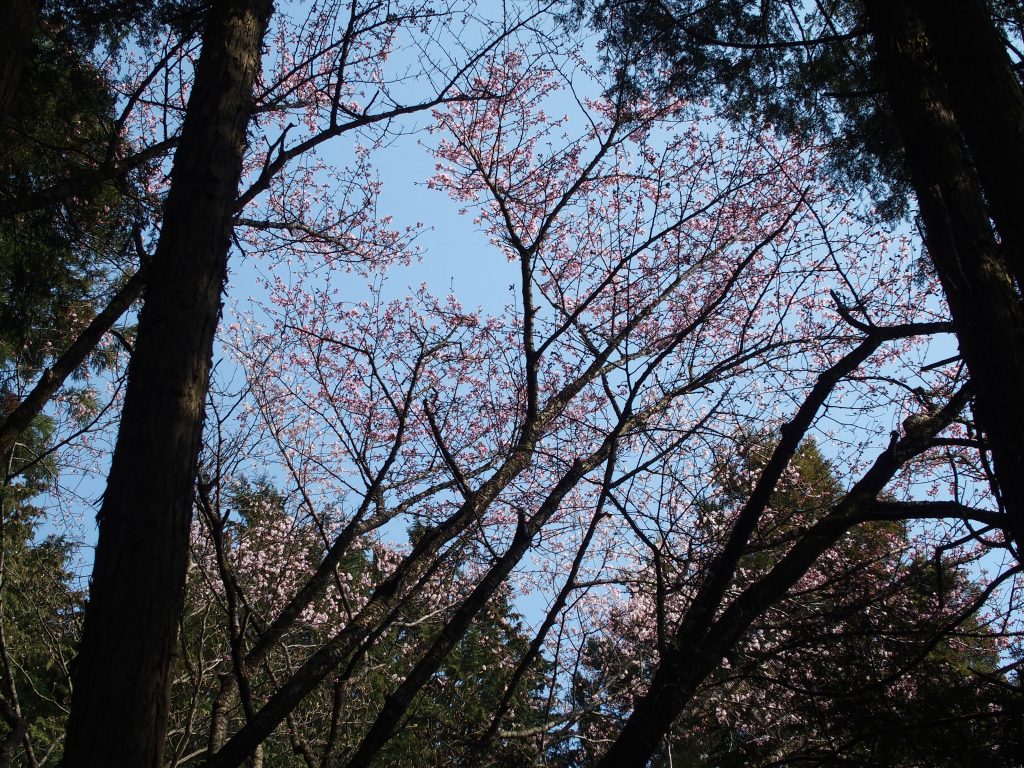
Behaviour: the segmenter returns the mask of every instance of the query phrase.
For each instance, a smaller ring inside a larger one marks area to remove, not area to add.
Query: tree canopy
[[[1,76],[18,94],[0,111],[0,276],[13,296],[1,315],[4,478],[0,527],[0,755],[24,766],[553,765],[1019,765],[1021,516],[1020,285],[1012,184],[980,140],[971,87],[983,73],[1007,109],[986,111],[1009,169],[1015,168],[1016,6],[964,2],[963,26],[986,54],[977,66],[952,51],[947,2],[508,4],[381,2],[276,6],[263,0],[32,6],[32,57]],[[97,511],[80,547],[61,525],[68,509]],[[399,167],[415,214],[396,206],[380,178]],[[432,252],[430,227],[448,230],[451,253]],[[445,281],[439,259],[461,271]]]

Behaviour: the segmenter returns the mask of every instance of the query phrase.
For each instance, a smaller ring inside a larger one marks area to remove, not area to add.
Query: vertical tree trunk
[[[18,88],[25,61],[30,56],[32,39],[38,24],[41,5],[40,0],[5,0],[0,6],[0,129],[6,121],[9,109]]]
[[[950,105],[967,144],[999,235],[1003,252],[1020,290],[1024,291],[1024,142],[1024,92],[1011,64],[1003,38],[993,22],[988,0],[914,0],[914,8],[920,15],[929,45],[949,95]]]
[[[194,481],[214,337],[226,271],[234,203],[239,182],[254,80],[260,67],[262,39],[272,7],[271,0],[220,0],[210,12],[173,170],[162,230],[133,354],[119,433],[100,513],[98,542],[81,646],[73,677],[74,687],[64,766],[162,766],[171,666],[183,596]]]
[[[964,358],[975,386],[977,417],[988,438],[1008,519],[1008,528],[1020,554],[1024,552],[1024,413],[1024,310],[1011,269],[1003,257],[991,225],[982,189],[935,65],[931,59],[922,23],[904,0],[865,0],[868,22],[874,38],[876,64],[904,145],[909,174],[918,198],[928,252],[942,282]]]

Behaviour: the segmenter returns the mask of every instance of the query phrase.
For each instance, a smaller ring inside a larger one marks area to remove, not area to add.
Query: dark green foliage
[[[78,636],[78,616],[85,596],[73,587],[74,578],[69,569],[70,544],[55,536],[34,542],[35,528],[31,521],[9,519],[4,526],[3,555],[3,622],[5,653],[4,664],[17,692],[22,717],[36,753],[59,757],[66,710],[70,699],[69,670]],[[5,739],[11,727],[0,720],[0,740]],[[10,699],[9,685],[5,679],[3,687],[5,699]],[[13,763],[23,751],[19,744],[12,756]]]
[[[138,207],[115,185],[89,183],[67,198],[39,209],[0,220],[0,289],[7,298],[0,310],[0,389],[6,397],[19,391],[21,383],[30,380],[78,334],[121,281],[122,269],[133,269],[128,253],[138,220]],[[33,57],[24,71],[19,97],[0,139],[0,199],[16,199],[65,179],[92,171],[105,161],[113,133],[112,97],[103,76],[55,37],[39,38]],[[113,348],[98,351],[92,364],[106,366],[112,362]]]
[[[268,479],[242,480],[223,496],[223,509],[229,512],[220,535],[231,575],[226,585],[216,563],[214,535],[205,514],[203,530],[196,528],[181,642],[180,666],[174,687],[167,754],[184,756],[204,747],[221,675],[235,675],[231,639],[245,635],[240,645],[247,649],[323,556],[325,529],[300,513],[290,512],[291,502]],[[457,569],[446,569],[422,595],[411,598],[386,632],[377,638],[358,661],[342,663],[336,680],[327,680],[301,703],[282,728],[261,745],[264,766],[306,766],[308,757],[342,759],[357,746],[382,705],[449,617],[455,598],[465,590],[465,576]],[[382,766],[450,766],[469,756],[478,738],[487,730],[513,670],[529,643],[517,613],[504,595],[494,600],[414,700],[396,734],[387,743],[374,764]],[[345,556],[326,595],[299,618],[264,664],[246,671],[249,690],[255,702],[264,702],[307,649],[324,643],[356,613],[394,564],[394,555],[386,546],[365,541]],[[539,661],[515,694],[509,719],[513,731],[528,730],[544,721],[539,698],[547,668]],[[476,759],[486,766],[531,766],[538,749],[531,735],[500,734]],[[230,711],[231,729],[241,727],[245,709],[239,702]],[[235,588],[236,632],[232,632],[228,592]]]
[[[211,5],[208,0],[51,0],[43,4],[43,15],[51,25],[60,27],[62,34],[80,50],[90,50],[101,45],[111,48],[116,48],[126,43],[129,38],[135,38],[143,43],[165,25],[180,33],[195,33],[201,18]]]
[[[469,630],[425,688],[416,697],[399,732],[382,751],[378,764],[398,767],[412,764],[439,767],[465,763],[469,758],[475,739],[486,730],[505,690],[505,685],[516,663],[525,652],[528,642],[517,615],[505,599],[498,599]],[[533,765],[536,752],[535,740],[528,737],[504,737],[500,736],[475,758],[483,765],[516,767]],[[543,722],[539,698],[543,683],[543,664],[536,664],[537,671],[529,675],[523,689],[517,692],[510,717],[513,731],[525,731]],[[429,622],[421,630],[427,640],[433,628]]]
[[[31,501],[48,487],[54,468],[51,460],[32,464],[13,482],[5,482],[0,491],[0,674],[0,697],[8,707],[19,706],[21,724],[26,729],[37,758],[47,754],[55,761],[60,755],[66,711],[70,699],[69,670],[78,636],[79,615],[85,596],[77,587],[71,564],[72,545],[55,534],[39,538],[42,513]],[[23,764],[26,749],[9,722],[0,719],[0,764]],[[42,416],[22,438],[31,454],[48,442],[47,419]]]
[[[84,599],[70,566],[71,544],[54,535],[42,537],[43,514],[32,501],[49,490],[59,471],[51,452],[56,414],[36,416],[3,460],[3,486],[0,490],[0,587],[2,635],[0,642],[1,693],[7,714],[20,710],[20,715],[0,723],[0,763],[33,764],[28,755],[52,765],[61,755],[65,719],[70,697],[69,673],[79,632],[79,615]],[[121,190],[112,185],[91,185],[56,203],[0,220],[0,290],[6,298],[0,308],[0,417],[6,417],[40,373],[75,338],[121,281],[136,210]],[[19,91],[0,133],[0,199],[17,199],[67,178],[89,172],[104,161],[113,129],[113,99],[104,77],[78,52],[53,31],[39,35],[20,79]],[[65,390],[64,401],[74,405],[71,417],[81,423],[93,412],[94,396],[85,385]],[[85,365],[109,369],[117,359],[117,349],[109,345],[95,350]],[[27,740],[20,737],[19,728],[27,730]]]
[[[865,29],[861,3],[845,0],[812,3],[776,0],[753,3],[736,0],[628,0],[609,2],[602,0],[590,9],[593,22],[605,34],[605,64],[623,73],[625,81],[633,87],[711,104],[742,126],[767,126],[812,141],[828,143],[827,160],[837,180],[871,192],[884,217],[904,216],[910,191],[900,141],[872,57],[871,40]],[[1021,15],[1018,3],[1002,2],[997,20],[1019,35]],[[588,4],[577,0],[580,11]]]

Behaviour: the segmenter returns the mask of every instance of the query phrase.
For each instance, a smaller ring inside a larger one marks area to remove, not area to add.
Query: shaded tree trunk
[[[1004,258],[991,225],[981,184],[967,151],[941,78],[931,58],[922,22],[903,0],[865,0],[868,22],[874,38],[876,67],[887,91],[893,115],[904,146],[908,171],[918,198],[927,249],[941,281],[950,309],[963,355],[976,390],[976,416],[987,435],[1008,520],[1007,527],[1020,555],[1024,542],[1024,400],[1020,397],[1024,380],[1024,310],[1010,266]]]
[[[1000,238],[1004,255],[1020,290],[1024,290],[1024,126],[1024,92],[1012,66],[1003,38],[993,22],[992,12],[987,0],[913,0],[913,7],[920,16],[929,46],[948,92],[950,104],[968,147]]]
[[[41,0],[6,0],[0,6],[0,128],[5,123],[11,104],[18,89],[24,65],[31,52],[32,38],[38,24],[41,7]]]
[[[81,646],[73,675],[74,687],[64,763],[67,768],[82,766],[162,766],[171,666],[183,597],[194,482],[214,336],[226,272],[232,222],[252,101],[253,82],[260,68],[262,39],[272,7],[271,0],[224,0],[213,5],[203,37],[203,44],[171,177],[171,186],[129,373],[120,428],[100,513],[98,542]]]

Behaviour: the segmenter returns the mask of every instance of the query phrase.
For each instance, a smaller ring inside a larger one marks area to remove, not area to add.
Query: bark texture
[[[914,11],[919,14],[931,53],[941,74],[958,125],[967,144],[1000,238],[1003,254],[1020,290],[1024,290],[1024,172],[1024,94],[1007,52],[1005,41],[993,22],[992,12],[987,0],[913,0]]]
[[[0,128],[5,123],[10,106],[17,92],[25,62],[30,54],[32,39],[38,24],[41,7],[40,0],[6,0],[0,6]]]
[[[1024,305],[1015,283],[1012,266],[1005,257],[991,225],[983,189],[932,53],[922,20],[906,0],[864,0],[875,47],[875,59],[904,146],[908,172],[918,198],[928,252],[942,283],[963,355],[976,390],[976,418],[987,435],[1007,517],[1007,530],[1017,546],[1018,558],[1024,549],[1024,400],[1020,396],[1024,382]]]
[[[129,374],[120,428],[99,518],[99,536],[81,646],[74,672],[74,687],[64,767],[93,766],[162,766],[171,668],[183,595],[194,481],[214,337],[218,316],[255,77],[260,67],[262,39],[272,7],[270,0],[223,0],[212,7],[203,36],[203,45],[174,163],[162,231],[154,261]]]

